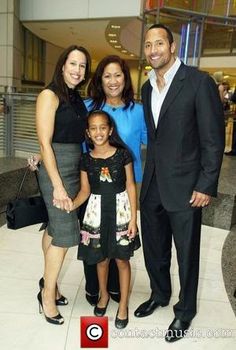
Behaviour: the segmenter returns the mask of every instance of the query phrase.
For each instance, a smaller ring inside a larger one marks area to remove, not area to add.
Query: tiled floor
[[[38,291],[38,281],[42,274],[41,234],[38,225],[15,231],[9,230],[4,226],[0,228],[0,349],[9,350],[75,350],[80,348],[80,315],[93,316],[93,309],[86,302],[84,296],[84,280],[82,263],[76,260],[76,249],[69,250],[60,278],[62,292],[69,298],[69,306],[59,308],[65,319],[64,325],[60,326],[51,325],[46,322],[43,316],[38,313],[38,305],[36,299],[36,295]],[[172,266],[173,294],[169,307],[159,309],[150,316],[139,320],[133,316],[133,312],[138,305],[149,297],[149,282],[145,268],[141,248],[136,254],[132,261],[132,288],[130,302],[130,321],[126,330],[130,333],[127,335],[123,330],[119,335],[114,325],[114,319],[118,305],[111,300],[107,312],[109,318],[109,348],[114,350],[123,348],[139,350],[147,346],[148,349],[187,349],[198,350],[209,349],[220,350],[224,349],[231,350],[235,349],[236,339],[236,319],[228,301],[223,282],[221,268],[221,252],[223,243],[228,231],[203,226],[202,235],[201,264],[199,290],[199,311],[192,324],[191,333],[188,337],[174,344],[167,344],[163,338],[163,333],[173,319],[172,305],[176,302],[178,293],[178,272],[174,250]]]

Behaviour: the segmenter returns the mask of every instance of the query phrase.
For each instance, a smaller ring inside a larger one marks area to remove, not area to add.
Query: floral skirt
[[[131,216],[130,206],[127,191],[124,191],[120,193],[110,194],[110,193],[99,195],[101,194],[91,194],[88,203],[84,217],[81,233],[81,240],[79,248],[78,258],[87,262],[87,264],[94,264],[107,258],[116,258],[124,260],[128,260],[133,255],[133,251],[140,247],[140,242],[139,235],[136,236],[135,240],[130,240],[127,234],[128,226]]]

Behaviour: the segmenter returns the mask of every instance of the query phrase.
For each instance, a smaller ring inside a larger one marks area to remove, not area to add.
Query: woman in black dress
[[[79,164],[81,152],[81,145],[84,139],[87,111],[82,99],[76,89],[88,80],[90,69],[90,56],[85,48],[73,45],[66,49],[60,56],[56,66],[52,82],[38,95],[36,107],[36,124],[42,162],[39,171],[39,178],[40,188],[47,207],[49,219],[48,225],[43,237],[42,245],[45,261],[44,274],[39,283],[40,291],[37,296],[40,307],[43,311],[47,321],[54,324],[61,324],[65,321],[58,311],[57,305],[65,305],[69,302],[58,291],[57,280],[68,248],[77,245],[79,241],[79,226],[76,212],[68,213],[57,209],[64,209],[79,191]]]

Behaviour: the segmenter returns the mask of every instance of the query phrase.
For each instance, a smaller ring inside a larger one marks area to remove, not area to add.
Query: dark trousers
[[[95,295],[99,293],[99,285],[97,273],[97,265],[89,265],[84,262],[84,271],[86,284],[85,285],[85,291],[91,295]],[[120,291],[119,278],[119,274],[118,270],[117,265],[114,259],[111,259],[109,264],[109,268],[108,279],[107,288],[108,292],[119,293]]]
[[[171,296],[171,285],[170,270],[171,258],[172,236],[174,241],[177,253],[177,258],[179,269],[180,290],[179,297],[179,301],[174,306],[174,310],[175,316],[183,321],[190,321],[196,315],[196,304],[199,269],[200,235],[201,229],[201,209],[190,208],[184,211],[168,212],[162,205],[155,176],[153,178],[145,198],[140,205],[142,235],[145,264],[150,280],[152,292],[152,298],[162,304],[168,304]]]

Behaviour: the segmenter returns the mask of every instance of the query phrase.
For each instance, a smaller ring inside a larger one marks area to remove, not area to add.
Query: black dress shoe
[[[236,288],[234,292],[234,296],[236,299]]]
[[[96,305],[94,309],[94,315],[100,317],[104,316],[106,312],[107,307],[110,299],[110,298],[109,296],[107,303],[105,307],[99,307]]]
[[[223,154],[230,156],[235,156],[236,154],[236,152],[232,151],[228,152],[226,152]]]
[[[126,327],[128,323],[128,306],[127,308],[127,317],[124,319],[119,319],[118,316],[119,308],[118,308],[115,320],[115,327],[119,329],[122,329]]]
[[[187,331],[190,325],[190,322],[186,321],[184,321],[175,318],[171,324],[170,325],[167,331],[165,336],[165,340],[168,342],[174,342],[184,337],[187,333]]]
[[[118,303],[120,302],[120,296],[121,298],[120,293],[121,292],[109,292],[109,294],[112,300]]]
[[[94,295],[89,295],[91,294],[86,293],[86,299],[91,306],[96,306],[98,302],[99,296],[98,294]]]
[[[148,300],[140,305],[135,311],[134,314],[137,317],[145,317],[152,314],[157,307],[161,306],[163,307],[168,305],[168,303],[164,304],[162,304],[151,299]]]

